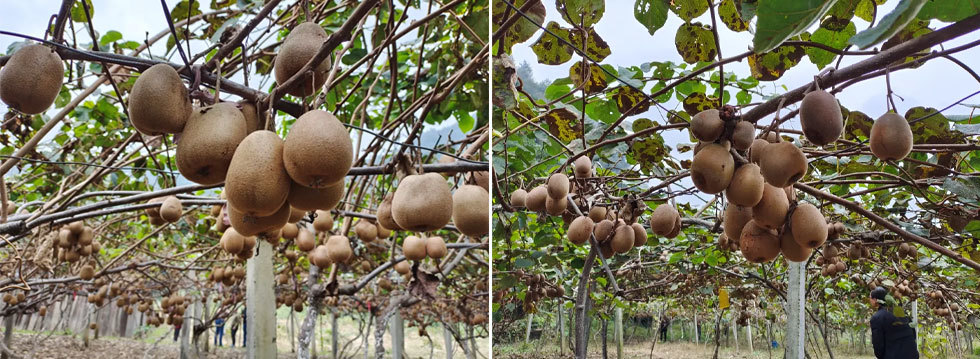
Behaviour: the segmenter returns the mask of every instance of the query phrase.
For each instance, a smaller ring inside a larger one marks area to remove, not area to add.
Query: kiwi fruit
[[[770,131],[765,134],[764,138],[767,142],[771,144],[778,143],[782,142],[782,138],[779,135],[779,134],[773,131]]]
[[[378,221],[379,225],[392,230],[401,230],[402,228],[396,223],[392,217],[391,208],[391,203],[393,196],[391,192],[384,197],[382,201],[378,206],[376,213],[376,217]]]
[[[635,238],[632,226],[626,224],[621,218],[617,224],[613,238],[610,245],[616,253],[625,253],[632,249]]]
[[[265,120],[266,113],[263,109],[261,112],[254,102],[248,101],[241,101],[236,104],[243,116],[245,123],[246,133],[250,133],[261,129]],[[264,108],[262,104],[258,105]]]
[[[82,231],[77,237],[77,244],[80,246],[87,246],[91,244],[94,240],[94,232],[92,228],[85,226]]]
[[[807,247],[801,246],[794,237],[791,231],[784,231],[780,237],[780,242],[781,252],[786,259],[793,262],[803,262],[807,260],[812,253],[812,249]]]
[[[805,175],[807,171],[807,162],[805,154],[797,147],[789,142],[781,142],[779,143],[767,145],[764,156],[759,161],[761,172],[766,182],[776,187],[786,187],[795,183]]]
[[[749,149],[753,143],[755,138],[755,129],[752,123],[747,121],[740,121],[735,124],[732,136],[732,144],[738,151],[745,151]]]
[[[466,177],[468,183],[472,183],[482,187],[489,192],[490,175],[488,171],[476,171],[471,173]]]
[[[547,214],[555,216],[560,215],[567,209],[568,203],[567,197],[554,198],[549,196],[545,200],[546,206],[545,206]]]
[[[237,232],[234,228],[228,228],[222,236],[220,240],[220,244],[225,251],[231,254],[237,254],[242,251],[244,247],[245,237]]]
[[[11,55],[5,66],[0,69],[0,99],[11,108],[29,115],[42,113],[53,104],[61,90],[64,77],[64,66],[61,58],[55,51],[46,46],[38,44],[30,44],[22,47]]]
[[[353,156],[352,143],[349,134],[338,118],[331,113],[320,110],[313,110],[305,113],[299,117],[290,129],[285,138],[282,153],[282,157],[285,168],[291,178],[298,184],[312,188],[323,188],[335,185],[343,180],[352,165]]]
[[[671,233],[676,225],[676,219],[679,218],[679,213],[672,205],[665,203],[655,208],[649,220],[649,224],[652,231],[656,234],[662,236],[666,236]]]
[[[610,235],[613,231],[615,223],[610,220],[606,219],[594,224],[593,232],[597,241],[601,243],[605,243],[609,239]]]
[[[425,239],[425,251],[427,256],[431,258],[438,259],[444,257],[448,252],[446,244],[442,237],[430,237]]]
[[[403,255],[409,260],[421,260],[425,258],[427,250],[426,241],[425,239],[415,236],[408,236],[404,238],[402,247]]]
[[[716,245],[717,243],[717,248],[722,251],[728,251],[729,249],[730,242],[728,237],[726,233],[722,232],[717,238]]]
[[[565,174],[561,173],[555,173],[548,177],[547,184],[547,192],[549,197],[556,199],[565,198],[569,192],[570,183],[568,178]]]
[[[391,229],[386,228],[379,223],[374,224],[376,225],[377,237],[381,239],[386,239],[390,237],[392,233]]]
[[[528,193],[523,189],[518,189],[513,191],[510,198],[510,204],[512,207],[519,208],[525,207]]]
[[[528,210],[536,212],[544,212],[546,209],[546,198],[549,197],[548,194],[547,186],[543,185],[539,185],[531,190],[528,194],[526,201],[526,206]]]
[[[159,218],[160,216],[159,212],[160,206],[155,206],[153,207],[147,208],[143,211],[146,213],[147,217],[151,219],[155,217]],[[158,198],[153,198],[147,201],[147,203],[162,203],[166,197],[156,197]]]
[[[212,278],[215,282],[219,282],[223,280],[224,274],[224,268],[222,267],[216,267],[212,272]]]
[[[365,220],[359,220],[355,226],[354,230],[357,237],[363,241],[368,242],[374,241],[377,237],[377,226]]]
[[[397,273],[404,275],[409,273],[411,269],[411,265],[407,260],[403,260],[396,263],[395,262],[394,268]]]
[[[762,198],[757,205],[752,207],[752,219],[759,225],[771,229],[778,229],[784,224],[789,207],[789,202],[782,188],[778,188],[766,183],[764,189]]]
[[[218,184],[225,180],[228,167],[237,147],[248,133],[244,117],[235,105],[229,102],[225,102],[202,108],[195,109],[187,120],[176,151],[176,161],[179,172],[186,178],[194,182],[207,185]]]
[[[476,185],[463,185],[456,190],[452,197],[452,219],[455,226],[461,233],[471,237],[477,238],[489,232],[489,220],[490,216],[489,205],[489,195],[487,191],[481,187]]]
[[[633,247],[637,247],[641,246],[645,244],[648,238],[646,230],[641,223],[634,223],[630,226],[633,228],[634,238]]]
[[[338,235],[334,235],[329,237],[326,243],[327,253],[328,256],[333,263],[342,263],[347,261],[353,254],[349,239],[345,236]]]
[[[308,257],[311,263],[319,268],[326,268],[330,266],[332,262],[331,261],[328,250],[326,245],[318,245],[309,253]]]
[[[573,172],[576,179],[588,178],[592,177],[593,173],[592,167],[592,163],[591,159],[587,156],[581,156],[573,162]]]
[[[610,240],[603,243],[599,244],[599,253],[601,254],[602,258],[606,258],[606,259],[610,258],[616,254],[615,250],[612,248],[611,244],[612,240]]]
[[[315,231],[320,232],[327,232],[333,229],[334,221],[332,214],[328,211],[322,210],[316,210],[316,217],[313,222],[313,226]]]
[[[700,112],[694,115],[690,123],[690,131],[693,136],[699,140],[705,142],[713,142],[719,138],[723,132],[725,126],[724,122],[720,117],[720,112],[716,109],[709,109]]]
[[[847,257],[852,260],[857,260],[863,257],[863,253],[861,245],[857,243],[853,243],[846,251]]]
[[[93,277],[94,279],[95,271],[92,265],[86,264],[81,267],[79,271],[79,277],[83,280],[91,280]]]
[[[793,201],[797,200],[796,199],[796,192],[793,186],[791,185],[783,188],[788,200]]]
[[[319,24],[312,22],[304,22],[292,29],[286,37],[274,61],[274,73],[277,84],[282,84],[302,69],[304,65],[316,55],[322,44],[329,37]],[[299,97],[305,97],[313,94],[325,83],[331,64],[329,56],[314,67],[312,73],[303,74],[299,81],[285,90],[288,94]]]
[[[740,250],[743,256],[749,261],[755,263],[763,263],[771,261],[780,255],[781,248],[781,244],[776,232],[758,224],[753,220],[747,223],[742,231],[740,241]]]
[[[753,163],[748,163],[739,167],[734,173],[731,181],[725,192],[726,197],[730,202],[740,206],[753,207],[761,200],[764,186],[764,180],[759,166]]]
[[[729,240],[737,242],[741,237],[741,233],[745,224],[752,220],[753,216],[753,211],[751,207],[745,207],[732,204],[728,204],[725,209],[723,222],[724,226],[724,231]]]
[[[871,152],[877,157],[883,161],[890,160],[903,160],[911,151],[913,143],[913,135],[909,124],[905,117],[892,111],[884,114],[876,120],[872,126],[869,140]]]
[[[816,248],[823,244],[827,240],[828,234],[825,218],[815,206],[809,203],[801,202],[797,206],[790,218],[790,224],[794,237],[801,247],[810,248]]]
[[[283,141],[275,132],[261,130],[249,134],[236,149],[226,175],[225,190],[229,206],[247,215],[262,217],[271,215],[280,211],[286,201],[290,190],[291,180],[283,166]],[[289,213],[287,208],[287,218]]]
[[[281,232],[282,238],[289,239],[294,239],[298,236],[299,230],[299,226],[294,223],[290,223],[286,222],[288,223],[282,227]]]
[[[816,145],[821,146],[834,142],[839,138],[843,131],[843,118],[839,103],[833,95],[823,90],[816,90],[806,94],[801,103],[799,111],[801,125],[803,133],[808,140]]]
[[[748,158],[750,162],[758,164],[761,160],[765,151],[765,150],[770,143],[764,139],[754,139],[748,151]]]
[[[580,245],[588,241],[589,237],[592,233],[596,223],[588,216],[579,216],[571,222],[567,231],[567,236],[570,242],[577,245]]]
[[[181,216],[183,210],[181,201],[175,196],[168,196],[163,201],[159,210],[160,217],[166,221],[170,223],[176,222]]]
[[[75,235],[74,239],[72,239],[72,243],[73,242],[77,240],[77,236],[81,234],[84,230],[85,227],[83,222],[81,221],[74,221],[70,223],[69,222],[68,228],[73,235]]]
[[[92,245],[83,245],[79,247],[78,246],[78,251],[81,256],[88,256],[92,254],[93,253],[93,249]]]
[[[682,224],[680,216],[675,217],[675,222],[673,230],[664,237],[669,238],[673,239],[677,237],[682,229]]]
[[[592,222],[598,222],[607,219],[607,208],[600,206],[594,206],[589,209],[588,217],[594,221]]]
[[[278,229],[286,224],[291,210],[288,203],[283,203],[279,210],[268,216],[256,216],[250,215],[240,212],[232,206],[228,211],[231,227],[244,236],[253,236],[264,232]]]
[[[703,192],[710,194],[716,194],[722,192],[728,187],[735,169],[733,156],[721,145],[712,143],[707,145],[699,152],[693,158],[690,169],[691,178],[697,188]]]
[[[435,172],[426,174],[405,176],[399,184],[392,199],[391,213],[394,220],[402,229],[419,232],[431,231],[441,228],[447,224],[453,215],[453,199],[445,178]]]
[[[130,120],[135,128],[140,132],[147,135],[173,134],[182,132],[188,119],[192,112],[192,107],[187,90],[176,70],[168,64],[157,64],[149,68],[138,77],[133,86],[129,99],[129,110]]]

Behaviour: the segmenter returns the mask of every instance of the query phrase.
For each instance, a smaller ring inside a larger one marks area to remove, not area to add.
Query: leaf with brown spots
[[[671,0],[668,5],[671,11],[678,15],[682,19],[687,22],[704,14],[708,9],[708,5],[707,1],[701,0]]]
[[[615,90],[612,96],[616,103],[618,109],[621,114],[628,115],[634,115],[648,111],[650,106],[649,101],[638,106],[637,105],[645,99],[644,95],[638,91],[628,86],[621,86]]]
[[[570,60],[573,54],[573,48],[555,37],[556,35],[568,41],[570,36],[569,30],[562,27],[556,22],[552,21],[547,24],[546,29],[552,33],[543,32],[539,38],[531,47],[533,51],[537,56],[539,63],[549,65],[557,65],[562,64]]]
[[[683,104],[685,111],[689,114],[696,114],[705,110],[715,108],[718,103],[718,99],[709,97],[701,92],[695,92],[684,99]]]
[[[576,114],[565,108],[558,108],[550,111],[543,116],[548,126],[549,132],[564,143],[568,143],[576,139],[581,138],[582,132],[581,122]]]
[[[698,23],[682,24],[678,29],[675,38],[675,44],[678,52],[687,63],[705,62],[713,60],[717,54],[717,47],[712,33],[709,28]]]
[[[723,0],[718,8],[718,14],[722,22],[731,30],[737,32],[747,31],[749,28],[748,22],[743,20],[737,8],[734,0]]]
[[[796,46],[781,46],[772,51],[760,54],[754,53],[748,57],[748,61],[752,76],[761,81],[773,81],[780,78],[787,70],[798,64],[806,53],[802,47]]]
[[[601,68],[599,65],[589,63],[589,72],[585,73],[583,70],[583,62],[580,61],[572,66],[569,70],[570,77],[576,87],[580,85],[586,80],[586,76],[588,76],[588,81],[583,88],[589,93],[596,93],[605,89],[608,85],[605,72]]]

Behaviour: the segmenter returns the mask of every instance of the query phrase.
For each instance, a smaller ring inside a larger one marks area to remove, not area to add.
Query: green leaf
[[[820,43],[836,49],[841,50],[847,46],[847,41],[856,33],[856,28],[853,22],[848,22],[848,24],[842,31],[832,31],[822,27],[818,28],[810,37],[810,41]],[[821,69],[830,63],[836,58],[837,54],[815,47],[806,47],[806,53],[810,61],[816,65],[818,69]]]
[[[798,64],[806,52],[802,47],[796,46],[781,46],[770,52],[760,54],[756,53],[749,56],[748,61],[752,76],[761,81],[773,81],[780,78],[788,69]]]
[[[636,0],[634,11],[634,16],[640,23],[646,27],[650,35],[654,35],[656,31],[663,27],[667,19],[668,11],[668,0]]]
[[[475,124],[475,120],[469,113],[465,112],[458,112],[457,117],[458,124],[463,133],[468,133],[473,129]]]
[[[678,15],[682,19],[686,22],[690,22],[691,20],[700,16],[708,10],[708,2],[703,0],[672,0],[669,5],[671,11]]]
[[[759,0],[757,11],[758,19],[753,44],[754,50],[757,54],[771,51],[788,39],[801,33],[822,16],[832,7],[837,0],[800,0],[794,1],[772,0]]]
[[[605,0],[558,0],[556,3],[557,10],[568,23],[576,27],[588,28],[597,23],[601,18],[605,9]]]
[[[923,20],[936,19],[945,22],[953,22],[961,20],[974,15],[980,12],[980,0],[933,0],[927,2],[918,13],[917,18]]]
[[[900,31],[912,20],[927,1],[928,0],[901,0],[894,10],[885,16],[873,27],[863,31],[852,37],[848,42],[857,46],[863,50],[888,39]]]
[[[575,45],[581,48],[584,40],[585,43],[585,52],[591,59],[597,62],[600,62],[606,58],[611,52],[609,46],[593,28],[589,28],[587,39],[583,40],[583,32],[579,29],[575,29],[570,32],[570,42]]]
[[[717,56],[717,47],[711,30],[699,23],[687,23],[681,25],[676,32],[675,43],[678,52],[687,63],[692,63],[712,61]]]
[[[658,133],[654,132],[646,136],[634,140],[630,147],[630,151],[634,158],[643,168],[648,170],[661,165],[663,161],[670,153],[669,149],[665,144],[663,137]],[[647,118],[640,118],[633,122],[632,129],[634,133],[653,127],[657,124]]]
[[[738,11],[734,0],[723,0],[718,7],[718,14],[722,22],[731,30],[737,32],[747,31],[749,28],[748,22],[742,19],[741,15]]]
[[[820,27],[832,31],[841,31],[850,23],[861,0],[838,0],[825,15],[821,21]]]
[[[70,10],[70,16],[73,22],[87,22],[90,18],[94,19],[95,14],[95,10],[91,1],[92,0],[83,0],[88,9],[88,17],[86,17],[85,9],[81,1],[74,1]]]
[[[116,41],[122,39],[122,35],[119,31],[111,30],[106,33],[106,34],[102,36],[99,42],[100,46],[104,47],[111,43]]]
[[[543,32],[539,39],[530,47],[537,56],[539,63],[549,65],[560,65],[570,60],[573,54],[573,48],[564,43],[553,35],[547,32]],[[570,34],[569,30],[561,27],[557,22],[552,21],[547,24],[546,29],[568,41]]]
[[[517,268],[528,268],[535,265],[536,264],[533,260],[525,258],[517,258],[514,262],[514,267]]]
[[[192,16],[198,15],[202,14],[200,7],[201,1],[197,0],[193,1],[192,5],[190,0],[183,0],[175,6],[171,12],[171,17],[174,22],[190,18]]]
[[[578,115],[566,108],[558,108],[548,112],[543,116],[548,126],[549,132],[564,143],[568,143],[576,139],[581,138],[582,134],[582,129],[581,122]]]

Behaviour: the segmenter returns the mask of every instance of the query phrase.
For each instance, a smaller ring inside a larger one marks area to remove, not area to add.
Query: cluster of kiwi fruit
[[[918,254],[916,247],[906,242],[904,242],[899,245],[897,249],[897,253],[900,258],[906,258],[915,259]]]
[[[58,261],[72,263],[83,257],[88,257],[99,252],[101,248],[101,244],[95,239],[93,228],[87,226],[81,221],[74,221],[59,229],[55,248]]]
[[[173,223],[180,219],[183,214],[183,206],[181,201],[176,196],[172,196],[159,197],[151,199],[146,203],[160,203],[159,207],[151,207],[144,210],[147,217],[152,225],[162,225],[168,223]]]
[[[165,324],[182,325],[184,317],[184,314],[188,306],[192,303],[193,299],[189,298],[189,297],[176,294],[171,294],[173,295],[163,297],[160,302],[161,308],[165,316]]]
[[[19,290],[15,291],[17,292],[11,293],[9,292],[4,294],[2,298],[4,303],[9,306],[13,306],[17,305],[26,301],[26,292]]]
[[[234,284],[245,278],[246,272],[243,266],[233,266],[229,265],[227,266],[218,266],[212,269],[210,276],[210,280],[216,283],[222,283],[227,286],[233,285]]]
[[[460,233],[475,238],[487,234],[489,230],[489,194],[485,187],[479,184],[462,184],[452,194],[444,176],[436,173],[409,174],[400,180],[394,193],[384,199],[377,209],[378,223],[386,228],[416,232],[425,232],[437,230],[448,224],[451,220]],[[477,176],[473,175],[468,182],[475,182]],[[410,255],[415,258],[417,251]]]
[[[805,136],[810,142],[820,146],[826,145],[837,140],[843,131],[843,120],[839,105],[834,95],[822,90],[816,90],[806,94],[800,106],[800,117],[802,129]],[[911,151],[913,143],[913,135],[908,121],[900,114],[893,112],[887,112],[874,121],[869,138],[870,149],[875,156],[882,160],[900,160],[905,158]]]
[[[859,259],[870,257],[870,250],[859,241],[855,241],[847,248],[845,252],[847,257],[852,260],[861,260]]]
[[[828,277],[832,277],[842,273],[848,268],[840,256],[840,252],[837,247],[831,244],[829,244],[823,247],[822,256],[818,257],[815,262],[818,266],[822,266],[821,275]]]
[[[64,66],[59,54],[49,47],[41,44],[28,44],[13,53],[6,64],[0,71],[0,99],[11,108],[26,114],[37,114],[43,112],[53,104],[61,89],[64,78]]]
[[[531,274],[527,273],[522,270],[517,270],[514,274],[517,279],[527,285],[526,295],[524,299],[526,303],[533,303],[544,298],[560,298],[564,296],[566,292],[563,287],[552,282],[547,281],[546,277],[542,274]]]
[[[937,315],[948,319],[956,314],[960,309],[959,305],[956,303],[949,302],[943,293],[937,289],[926,293],[924,299],[926,303],[936,315]]]
[[[436,260],[445,256],[448,252],[446,244],[443,238],[438,236],[422,237],[412,235],[404,237],[402,248],[403,254],[407,260],[420,261],[428,257]],[[396,264],[396,271],[398,268],[398,264]]]
[[[298,312],[302,312],[304,307],[303,305],[305,296],[298,295],[295,291],[291,291],[287,292],[281,292],[277,294],[276,299],[276,308],[280,307],[284,305],[291,307],[294,311]]]
[[[98,288],[94,293],[87,296],[87,301],[97,306],[103,306],[106,300],[112,297],[116,297],[125,292],[122,282],[116,282],[111,284],[105,283],[104,278],[98,278],[93,284]]]

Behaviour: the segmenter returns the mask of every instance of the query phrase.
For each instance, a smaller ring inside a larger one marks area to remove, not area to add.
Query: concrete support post
[[[785,358],[790,359],[804,359],[805,327],[804,323],[805,283],[804,263],[789,262],[789,268],[787,298],[787,323],[785,345]]]
[[[748,349],[750,353],[754,352],[753,340],[752,331],[752,325],[751,320],[749,320],[746,327],[746,334],[748,345]]]
[[[533,318],[534,314],[530,313],[527,317],[527,321],[526,328],[525,338],[524,342],[525,344],[529,342],[532,329],[533,325]]]
[[[274,358],[277,356],[276,339],[276,329],[277,325],[275,297],[273,287],[273,276],[274,270],[272,260],[274,249],[267,241],[260,240],[257,245],[255,255],[248,260],[246,279],[247,286],[246,297],[246,318],[247,322],[246,359]]]
[[[623,312],[622,308],[616,307],[615,312],[614,330],[617,352],[617,359],[624,359],[623,352]]]
[[[402,317],[396,308],[395,314],[391,318],[389,328],[392,339],[392,358],[398,359],[402,359],[404,355],[404,322]]]
[[[444,345],[446,352],[446,359],[453,359],[455,341],[451,332],[448,327],[448,323],[443,323],[443,327]]]

